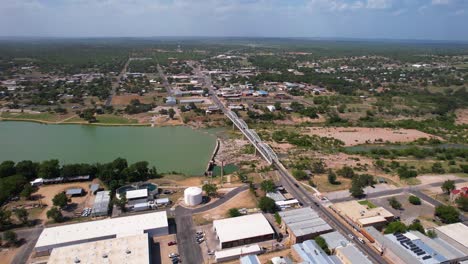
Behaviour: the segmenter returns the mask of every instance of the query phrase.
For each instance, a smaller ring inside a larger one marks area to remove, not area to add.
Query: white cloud
[[[392,5],[392,4],[391,0],[369,0],[367,1],[367,5],[366,7],[370,9],[386,9],[391,7]]]

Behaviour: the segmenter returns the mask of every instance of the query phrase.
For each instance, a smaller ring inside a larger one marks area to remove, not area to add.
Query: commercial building
[[[468,256],[468,227],[461,223],[454,223],[456,224],[451,224],[435,228],[436,234],[437,232],[438,237],[450,243],[454,247],[461,251]]]
[[[303,263],[332,264],[339,263],[334,260],[334,256],[329,256],[319,247],[315,241],[311,240],[307,240],[307,241],[293,245],[291,253],[294,258],[300,261],[299,263]]]
[[[331,208],[336,212],[341,215],[344,219],[352,225],[357,228],[361,228],[369,226],[373,226],[379,229],[386,225],[386,223],[393,220],[394,215],[383,207],[379,207],[371,208],[365,205],[361,204],[357,201],[347,201],[349,202],[335,203]]]
[[[412,231],[400,234],[401,233],[383,235],[383,234],[373,227],[366,227],[365,230],[371,241],[373,246],[377,248],[380,252],[384,247],[387,256],[393,259],[399,259],[401,263],[411,263],[432,264],[444,262],[449,263],[458,263],[459,260],[468,260],[467,254],[464,253],[456,248],[452,242],[446,241],[438,237],[432,239],[417,231]]]
[[[101,189],[99,184],[91,184],[90,187],[90,191],[93,195],[97,195],[95,194]]]
[[[349,246],[338,248],[336,250],[336,255],[339,260],[344,264],[372,264],[372,262],[360,251],[353,244],[347,245]]]
[[[306,240],[312,239],[319,235],[332,231],[332,227],[328,224],[319,216],[317,212],[309,207],[302,208],[279,212],[279,214],[282,220],[282,229],[286,231],[289,235],[291,243],[300,243]]]
[[[130,201],[131,200],[148,198],[148,189],[144,188],[145,189],[130,190],[126,192],[126,199]]]
[[[253,255],[247,255],[240,258],[240,264],[261,264],[260,260],[258,259],[257,255],[251,254]]]
[[[291,199],[289,200],[279,201],[275,202],[276,206],[281,210],[283,210],[288,209],[292,207],[297,207],[301,205],[297,199]]]
[[[103,216],[107,215],[109,210],[110,196],[110,191],[101,191],[96,193],[93,206],[92,208],[91,215],[94,217]]]
[[[74,245],[119,237],[148,233],[149,237],[168,234],[168,223],[166,211],[159,212],[107,219],[80,223],[47,228],[43,230],[35,246],[36,253],[41,254],[50,254],[51,249],[67,246]]]
[[[286,199],[283,194],[278,191],[274,191],[276,192],[268,192],[267,191],[266,196],[272,199],[276,202],[283,201],[287,200]]]
[[[213,227],[219,240],[219,248],[222,249],[234,247],[243,245],[250,244],[272,239],[274,238],[274,231],[269,223],[262,213],[249,215],[219,220],[215,220],[213,223]]]
[[[150,264],[150,251],[148,234],[141,234],[139,235],[121,237],[99,241],[57,248],[53,250],[47,262],[49,264],[78,263],[115,263],[138,264]]]
[[[72,189],[67,189],[66,191],[66,195],[71,197],[82,196],[84,194],[84,190],[81,188],[70,188]]]
[[[342,247],[346,247],[350,242],[342,235],[339,232],[335,231],[333,232],[332,232],[320,235],[326,242],[328,246],[329,249],[333,252],[335,252],[336,249]]]
[[[263,253],[263,251],[258,244],[253,245],[245,246],[240,247],[232,248],[215,252],[215,258],[217,263],[225,261],[236,260],[234,259],[239,259],[240,256],[250,255],[254,255],[258,254]]]

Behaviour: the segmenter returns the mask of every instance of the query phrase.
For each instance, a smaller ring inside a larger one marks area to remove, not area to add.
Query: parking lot
[[[170,258],[169,259],[169,254],[173,253],[177,253],[178,255],[178,245],[173,245],[169,246],[168,244],[171,242],[176,241],[176,236],[175,234],[171,234],[171,235],[155,237],[153,239],[154,242],[152,250],[153,249],[152,255],[153,257],[153,263],[158,264],[172,264],[172,262]]]
[[[204,233],[204,242],[200,243],[201,248],[204,261],[208,263],[213,263],[214,261],[214,256],[212,253],[218,249],[219,240],[217,239],[216,234],[213,229],[213,225],[211,224],[207,224],[209,225],[200,226],[196,227],[196,230]]]
[[[378,198],[370,199],[371,202],[377,206],[381,206],[388,210],[396,216],[394,217],[400,217],[402,222],[406,224],[411,224],[413,220],[418,218],[427,219],[432,219],[434,215],[434,207],[428,203],[421,199],[422,203],[421,205],[414,205],[408,202],[408,198],[411,194],[399,194],[401,195],[390,196]],[[390,206],[388,201],[391,197],[395,197],[402,205],[402,210],[398,210],[394,209]]]

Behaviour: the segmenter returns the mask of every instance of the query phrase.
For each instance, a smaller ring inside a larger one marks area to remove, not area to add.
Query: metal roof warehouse
[[[291,237],[291,243],[299,243],[312,238],[316,236],[333,230],[331,226],[326,223],[318,214],[318,213],[309,207],[302,208],[285,211],[279,212],[282,220],[282,228],[287,230]]]
[[[162,235],[168,234],[168,224],[167,215],[165,211],[150,213],[124,217],[120,217],[94,221],[59,226],[47,228],[43,230],[35,246],[35,251],[42,254],[46,253],[55,248],[60,247],[107,239],[132,235],[147,233],[151,236]]]
[[[271,226],[263,214],[259,213],[260,214],[255,214],[231,218],[219,220],[215,220],[213,223],[213,227],[220,241],[220,248],[227,248],[254,243],[271,239],[273,240],[274,232]]]

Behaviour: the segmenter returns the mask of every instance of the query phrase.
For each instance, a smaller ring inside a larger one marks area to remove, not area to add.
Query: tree
[[[319,161],[317,162],[313,162],[312,165],[312,171],[315,173],[320,173],[318,174],[324,173],[326,172],[325,165],[323,161]]]
[[[258,206],[263,212],[273,213],[276,212],[276,204],[274,200],[268,197],[262,197],[259,199]]]
[[[336,181],[337,177],[336,174],[331,170],[329,170],[328,177],[328,181],[329,183],[334,185],[338,183]]]
[[[402,207],[401,203],[394,197],[393,197],[389,199],[388,200],[389,204],[393,209],[400,210]]]
[[[55,222],[60,222],[64,221],[64,218],[60,210],[56,207],[53,207],[49,210],[48,210],[46,214],[48,219],[52,219]]]
[[[64,208],[68,203],[68,198],[64,192],[60,192],[53,197],[52,201],[54,206],[58,206],[60,208]]]
[[[387,225],[387,226],[384,232],[385,234],[400,233],[405,233],[407,230],[407,226],[403,223],[399,221],[394,221]]]
[[[236,208],[232,208],[228,210],[228,213],[229,217],[237,217],[241,216],[241,215],[240,211]]]
[[[447,180],[442,184],[441,188],[446,194],[450,194],[451,191],[455,189],[455,182],[452,180]]]
[[[26,198],[26,199],[30,199],[32,194],[35,192],[35,188],[30,184],[26,184],[20,194],[20,196]]]
[[[173,119],[175,115],[175,110],[171,108],[168,110],[168,114],[171,120],[172,119]]]
[[[215,197],[217,194],[217,186],[214,184],[205,184],[202,186],[202,190],[205,191],[206,195],[210,197]]]
[[[419,197],[412,195],[410,196],[409,196],[408,200],[411,204],[416,205],[420,205],[421,203],[421,199]]]
[[[0,230],[3,230],[10,225],[11,225],[11,211],[5,209],[1,209],[0,207]]]
[[[437,233],[432,229],[430,231],[429,229],[426,233],[426,235],[430,238],[435,238],[437,237]]]
[[[16,172],[15,166],[15,162],[11,161],[3,161],[0,165],[0,178],[1,178],[14,175]]]
[[[357,181],[353,181],[350,189],[349,190],[350,194],[354,197],[356,198],[360,198],[360,197],[364,196],[364,192],[363,188]]]
[[[441,174],[445,173],[445,171],[441,163],[440,162],[436,162],[432,165],[431,170],[433,173],[437,173]]]
[[[17,208],[19,209],[15,209],[13,212],[20,222],[24,225],[26,225],[28,222],[28,215],[29,215],[27,210],[23,208]]]
[[[282,221],[281,216],[277,213],[279,212],[275,212],[274,216],[275,220],[278,225],[281,225]]]
[[[323,237],[319,236],[316,236],[314,240],[321,249],[328,255],[332,254],[331,253],[330,249],[329,248],[327,243]]]
[[[56,178],[60,176],[60,170],[59,161],[55,159],[51,160],[50,160],[42,162],[39,166],[38,173],[38,177],[43,178]]]
[[[413,223],[408,226],[408,230],[411,230],[418,231],[423,234],[426,234],[424,227],[421,225],[420,221],[413,221]]]
[[[95,111],[95,109],[89,108],[84,110],[83,111],[80,116],[82,118],[90,123],[95,122],[96,122]]]
[[[120,199],[116,198],[114,200],[114,204],[123,212],[127,211],[126,210],[126,205],[128,201],[126,197],[126,193],[122,193],[121,195],[120,193]]]
[[[337,174],[345,178],[347,178],[352,179],[355,175],[354,171],[351,167],[347,166],[345,166],[343,167],[337,171]]]
[[[281,103],[279,102],[275,102],[274,105],[275,109],[279,111],[282,109]]]
[[[462,211],[467,212],[468,210],[468,197],[466,196],[460,196],[460,197],[455,200],[455,201],[457,205]]]
[[[435,211],[435,215],[441,219],[441,221],[447,224],[459,222],[460,220],[460,214],[456,208],[452,206],[445,205],[441,205],[436,207]]]
[[[275,191],[276,185],[275,187],[275,183],[271,180],[264,180],[263,182],[262,180],[261,186],[261,190],[263,190],[265,192],[271,192]]]
[[[306,172],[302,170],[294,170],[293,172],[293,176],[298,180],[306,180],[308,177]]]
[[[18,241],[17,235],[14,231],[8,230],[3,233],[3,240],[4,240],[10,245],[16,245]]]
[[[16,164],[16,173],[25,176],[28,180],[32,180],[37,177],[39,163],[33,163],[32,161],[28,160],[23,160],[25,161],[21,161]]]

